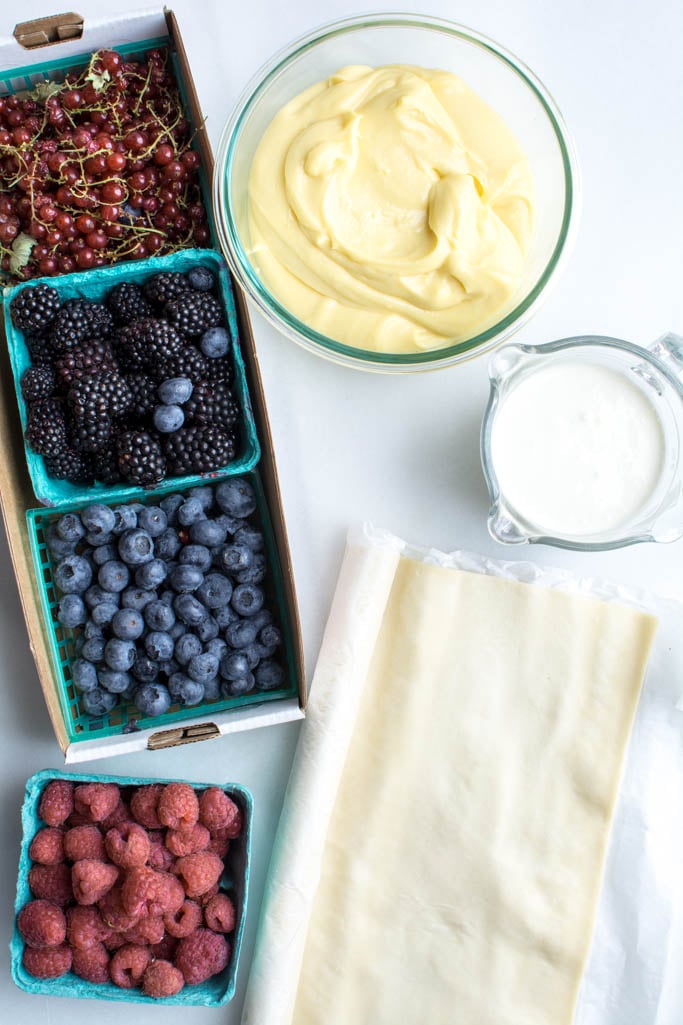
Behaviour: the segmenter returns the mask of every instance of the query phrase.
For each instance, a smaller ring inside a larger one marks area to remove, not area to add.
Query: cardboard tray
[[[272,440],[256,350],[244,296],[233,279],[238,328],[258,437],[262,453],[258,468],[271,517],[275,541],[281,567],[284,598],[291,630],[291,645],[298,697],[213,714],[210,719],[199,716],[173,726],[94,741],[69,742],[52,668],[47,628],[41,611],[40,594],[34,574],[25,513],[37,505],[27,471],[23,438],[6,339],[0,337],[0,503],[30,644],[55,735],[68,763],[147,748],[151,750],[204,740],[229,733],[302,718],[307,700],[298,609]],[[207,173],[213,174],[213,155],[203,124],[204,120],[176,18],[172,11],[167,10],[102,20],[80,26],[74,15],[55,15],[15,29],[14,39],[0,43],[0,67],[11,80],[11,70],[26,67],[34,53],[40,62],[69,58],[106,46],[111,47],[166,36],[175,53],[187,104],[197,131],[196,145]],[[38,50],[27,49],[17,41],[23,39]],[[17,82],[17,88],[26,88],[25,75]]]

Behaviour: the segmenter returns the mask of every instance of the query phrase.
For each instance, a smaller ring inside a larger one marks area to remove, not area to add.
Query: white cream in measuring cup
[[[681,496],[680,449],[683,436],[683,389],[671,367],[675,357],[669,352],[669,367],[650,351],[616,340],[595,337],[569,340],[539,347],[509,346],[499,352],[491,363],[492,390],[482,432],[482,458],[492,500],[489,525],[494,538],[509,543],[539,541],[577,548],[614,547],[640,540],[670,540],[683,533],[683,503]],[[683,347],[674,350],[682,360]]]

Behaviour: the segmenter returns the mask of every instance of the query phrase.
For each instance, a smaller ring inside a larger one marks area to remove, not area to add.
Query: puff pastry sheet
[[[278,838],[275,862],[289,867],[272,878],[243,1019],[246,1025],[561,1025],[570,1025],[588,951],[622,765],[656,622],[653,617],[622,604],[409,559],[389,544],[369,561],[348,553],[317,669]]]

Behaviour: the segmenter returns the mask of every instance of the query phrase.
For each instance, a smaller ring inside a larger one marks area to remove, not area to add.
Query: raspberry
[[[162,824],[174,830],[191,830],[197,821],[199,812],[199,804],[194,789],[187,783],[171,783],[165,787],[160,797],[157,812]]]
[[[35,862],[48,865],[57,864],[64,860],[64,835],[61,829],[53,827],[45,827],[36,833],[29,847],[29,857]]]
[[[125,822],[118,827],[113,828],[108,831],[105,838],[105,847],[111,861],[123,868],[129,868],[144,865],[149,857],[151,847],[148,835],[144,828],[136,823]]]
[[[106,940],[111,936],[111,930],[103,921],[97,907],[75,905],[68,908],[66,912],[66,924],[68,941],[71,946],[77,948],[84,948]]]
[[[74,802],[76,811],[89,817],[90,822],[98,822],[107,818],[117,806],[120,798],[118,785],[111,783],[90,783],[77,786],[74,793]]]
[[[230,848],[230,841],[220,833],[223,831],[219,831],[219,833],[212,835],[211,839],[206,849],[210,852],[215,854],[222,860],[224,860]]]
[[[177,994],[183,988],[184,982],[183,974],[168,961],[158,960],[151,962],[144,973],[142,985],[142,990],[146,995],[157,998],[163,998]]]
[[[39,802],[38,815],[50,826],[56,827],[64,823],[73,810],[73,797],[74,785],[71,781],[55,779],[49,782],[43,791]]]
[[[133,927],[125,932],[124,936],[127,943],[142,945],[156,944],[162,941],[165,932],[164,919],[159,915],[150,915],[142,915]]]
[[[148,867],[138,867],[129,870],[124,881],[122,891],[122,901],[124,909],[130,913],[163,914],[167,912],[175,912],[182,904],[185,898],[182,886],[176,878],[165,872],[158,872]]]
[[[175,857],[165,845],[162,833],[154,834],[149,832],[150,839],[154,836],[159,838],[152,840],[150,854],[148,859],[148,863],[150,867],[158,871],[169,872],[175,861]]]
[[[103,838],[97,826],[90,824],[71,827],[64,835],[64,853],[66,858],[74,862],[85,859],[104,860],[105,856],[105,851]]]
[[[238,806],[218,787],[211,787],[204,791],[199,798],[199,821],[208,828],[212,835],[216,834],[218,830],[226,830],[223,838],[232,839],[240,835],[242,824],[242,814]]]
[[[25,905],[19,912],[17,920],[18,929],[27,945],[36,949],[41,949],[58,946],[64,942],[66,935],[66,919],[61,908],[46,900],[34,900]]]
[[[104,862],[93,859],[84,859],[74,863],[71,874],[74,896],[78,903],[84,905],[91,905],[97,903],[115,884],[119,875],[119,870],[114,866]]]
[[[35,865],[29,870],[28,877],[29,887],[34,898],[48,900],[59,905],[65,905],[73,901],[73,891],[71,881],[71,873],[68,865],[64,863],[53,865]]]
[[[150,952],[149,947],[127,943],[115,952],[110,963],[110,973],[112,982],[121,988],[128,989],[134,988],[140,985],[142,977],[150,961]]]
[[[72,962],[72,950],[64,944],[57,947],[39,950],[26,946],[23,952],[22,960],[23,966],[29,974],[37,978],[56,978],[65,974],[70,970]]]
[[[184,831],[168,829],[165,842],[168,849],[177,857],[181,857],[202,851],[208,847],[210,840],[210,835],[208,829],[197,822],[190,830]]]
[[[202,908],[207,906],[211,899],[217,895],[219,891],[219,885],[217,883],[196,899]]]
[[[122,897],[122,885],[117,885],[108,892],[98,903],[99,913],[106,926],[118,933],[122,933],[133,927],[139,916],[137,911],[130,913],[124,908]]]
[[[128,805],[121,799],[118,804],[114,809],[101,823],[101,830],[106,834],[109,830],[120,826],[125,822],[130,822],[130,813]]]
[[[66,826],[70,829],[79,827],[85,825],[93,825],[89,817],[73,810],[66,822]]]
[[[142,825],[149,829],[162,829],[162,824],[157,815],[157,807],[160,795],[164,789],[164,784],[151,784],[144,786],[138,787],[132,795],[130,803],[130,810],[134,818]]]
[[[83,948],[73,948],[72,953],[72,970],[74,974],[91,983],[103,983],[109,981],[109,971],[110,955],[103,943],[99,942]]]
[[[126,945],[125,933],[115,932],[111,931],[107,938],[102,941],[107,949],[111,952],[115,951]]]
[[[200,926],[202,921],[202,909],[196,902],[186,899],[180,909],[173,914],[165,914],[163,920],[167,932],[178,939],[187,936]]]
[[[158,960],[173,960],[178,943],[177,939],[167,932],[162,941],[158,944],[150,945],[150,950],[152,957]]]
[[[175,871],[182,877],[186,892],[188,897],[196,897],[204,893],[218,882],[223,871],[223,862],[216,855],[206,852],[201,852],[183,857],[176,862]]]
[[[175,966],[180,969],[187,984],[197,984],[222,971],[227,964],[230,956],[230,945],[222,935],[205,928],[199,928],[193,933],[181,940],[178,946],[175,957]]]
[[[204,910],[204,917],[207,927],[216,932],[227,933],[234,931],[236,919],[235,907],[231,899],[226,894],[220,893],[211,898]]]

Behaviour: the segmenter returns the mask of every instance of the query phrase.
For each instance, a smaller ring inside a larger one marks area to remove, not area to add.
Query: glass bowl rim
[[[316,354],[344,364],[370,370],[407,372],[445,367],[485,353],[498,346],[527,322],[536,310],[568,255],[575,235],[580,196],[580,176],[575,148],[563,117],[550,93],[531,69],[508,50],[481,33],[455,22],[421,14],[378,12],[328,22],[300,36],[277,52],[262,65],[247,83],[225,125],[219,141],[213,179],[213,195],[219,241],[236,279],[271,323],[293,341]],[[449,35],[483,50],[508,67],[534,94],[550,123],[560,152],[565,189],[562,217],[558,235],[544,269],[530,290],[512,310],[490,327],[466,340],[446,346],[415,353],[384,353],[344,344],[318,332],[293,315],[266,287],[244,251],[232,209],[231,194],[233,161],[243,127],[253,107],[271,81],[294,60],[325,40],[359,30],[387,26],[424,28]]]

